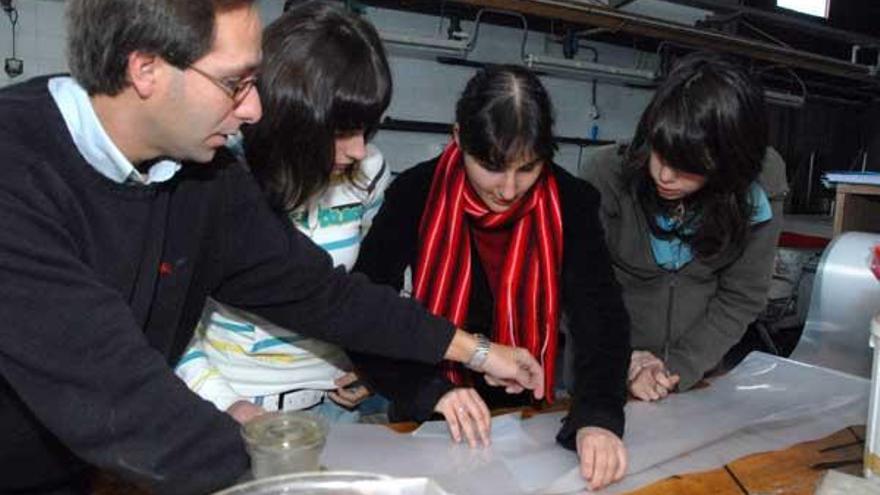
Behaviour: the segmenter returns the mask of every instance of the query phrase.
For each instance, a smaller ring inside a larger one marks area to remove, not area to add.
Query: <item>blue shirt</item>
[[[144,185],[166,181],[172,178],[181,167],[181,163],[170,160],[161,160],[152,165],[146,175],[139,172],[123,154],[107,134],[95,112],[88,94],[72,77],[54,77],[48,81],[48,89],[60,112],[77,149],[91,166],[102,175],[117,183],[126,183]]]
[[[656,237],[651,233],[651,245],[655,261],[664,269],[670,271],[678,271],[693,259],[693,255],[690,245],[675,237],[668,239],[663,239]],[[754,209],[750,222],[753,225],[769,221],[772,217],[772,210],[766,193],[757,182],[753,182],[748,192],[749,196],[748,200]],[[678,221],[667,216],[657,214],[656,219],[658,227],[665,231],[673,231],[678,225]]]

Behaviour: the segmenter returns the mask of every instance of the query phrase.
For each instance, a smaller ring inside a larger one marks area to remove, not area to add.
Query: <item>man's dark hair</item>
[[[140,51],[158,55],[175,67],[186,68],[209,51],[213,43],[215,13],[226,9],[252,4],[254,0],[67,0],[67,53],[69,69],[76,80],[91,95],[97,94],[116,95],[128,85],[126,73],[129,54]]]

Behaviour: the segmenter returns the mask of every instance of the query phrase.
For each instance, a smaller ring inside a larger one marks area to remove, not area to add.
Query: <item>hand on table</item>
[[[674,390],[680,380],[679,375],[670,374],[664,362],[648,351],[633,351],[628,378],[628,388],[630,393],[639,400],[652,401],[663,399]]]
[[[263,408],[245,400],[240,400],[233,403],[226,411],[232,417],[241,424],[243,424],[267,412]]]
[[[360,378],[353,372],[349,372],[344,375],[336,379],[334,383],[338,388],[334,391],[328,392],[328,397],[336,403],[349,409],[353,409],[371,395],[371,390],[362,384],[355,384]]]
[[[626,472],[628,459],[625,447],[620,438],[609,430],[599,427],[584,427],[577,431],[576,442],[581,474],[586,479],[591,490],[597,490],[621,479]]]
[[[456,443],[461,442],[463,435],[471,448],[475,448],[481,441],[484,447],[490,444],[491,418],[488,408],[483,400],[473,388],[455,388],[444,394],[435,406],[434,411],[443,415],[447,423],[451,436]]]

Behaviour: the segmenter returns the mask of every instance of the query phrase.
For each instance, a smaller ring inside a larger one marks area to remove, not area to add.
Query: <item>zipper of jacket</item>
[[[666,321],[665,338],[663,350],[663,359],[664,365],[668,366],[669,351],[671,342],[671,337],[672,317],[674,306],[675,289],[677,284],[677,273],[673,273],[671,281],[669,285],[669,291],[667,309]]]

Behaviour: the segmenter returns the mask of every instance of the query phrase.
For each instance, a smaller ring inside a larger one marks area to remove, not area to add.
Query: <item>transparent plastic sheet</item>
[[[714,380],[708,387],[683,394],[674,394],[659,403],[633,402],[627,405],[627,428],[625,439],[630,455],[630,467],[626,479],[604,492],[609,493],[631,490],[670,475],[714,468],[743,455],[782,448],[792,444],[821,437],[852,424],[864,422],[869,389],[868,381],[857,377],[760,353],[752,353],[733,371]],[[438,424],[416,435],[400,435],[380,427],[365,425],[333,425],[321,463],[331,469],[351,469],[389,474],[393,476],[429,476],[450,493],[473,494],[579,493],[585,485],[579,474],[576,455],[559,447],[554,441],[563,413],[541,415],[524,422],[509,416],[495,419],[492,447],[473,451],[465,445],[452,444],[447,437],[437,434]]]
[[[880,235],[857,232],[848,232],[835,239],[825,252],[819,264],[810,301],[810,306],[802,337],[790,357],[795,360],[826,367],[869,378],[871,373],[872,353],[868,345],[870,320],[880,309],[880,283],[871,271],[874,248],[880,241]]]

